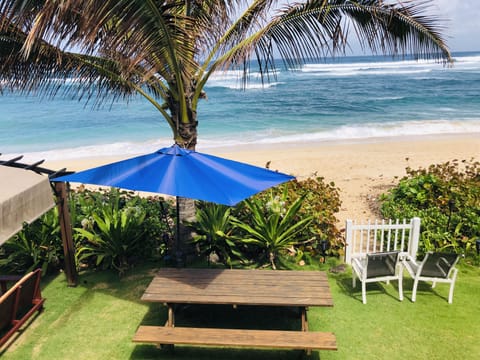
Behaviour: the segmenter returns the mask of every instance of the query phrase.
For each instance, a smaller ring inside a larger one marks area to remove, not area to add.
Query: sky
[[[448,19],[444,22],[447,28],[444,32],[446,36],[446,41],[451,51],[480,51],[480,0],[432,0],[432,10],[443,19]]]
[[[442,32],[444,34],[447,45],[452,52],[459,51],[480,51],[480,0],[430,0],[429,13],[437,17],[445,28]],[[354,45],[352,37],[349,41],[355,54],[362,54],[360,48]],[[298,2],[295,0],[286,0],[279,3],[293,3]],[[403,0],[384,0],[390,2],[400,2]],[[420,3],[426,0],[413,0]]]

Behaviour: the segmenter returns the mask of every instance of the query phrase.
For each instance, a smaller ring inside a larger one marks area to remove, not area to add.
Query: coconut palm
[[[407,54],[446,61],[452,60],[449,51],[440,33],[441,27],[435,17],[427,16],[428,0],[413,1],[404,0],[400,3],[385,2],[381,0],[309,0],[288,4],[284,1],[262,0],[103,0],[0,0],[0,91],[5,87],[26,91],[36,90],[48,95],[55,95],[60,91],[101,104],[112,99],[140,94],[154,106],[171,127],[174,141],[183,147],[194,149],[197,142],[197,107],[200,100],[206,97],[204,87],[213,72],[229,69],[242,69],[244,84],[248,78],[249,65],[255,61],[265,82],[275,74],[275,57],[280,57],[288,68],[302,66],[307,59],[316,59],[343,53],[348,47],[347,38],[353,33],[358,39],[363,48],[369,48],[375,53]],[[194,207],[181,206],[182,218],[194,217]],[[66,80],[76,79],[70,86],[61,86]]]

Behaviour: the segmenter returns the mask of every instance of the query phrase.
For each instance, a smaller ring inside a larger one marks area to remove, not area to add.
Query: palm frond
[[[262,72],[267,73],[275,68],[274,56],[278,53],[288,68],[302,66],[308,59],[317,60],[344,52],[349,45],[349,28],[353,27],[358,40],[364,48],[368,47],[375,53],[381,52],[393,55],[411,54],[416,57],[431,58],[447,62],[451,61],[450,53],[441,34],[442,27],[436,17],[425,15],[431,1],[412,2],[408,0],[401,3],[385,3],[380,0],[310,0],[303,2],[285,6],[263,27],[254,33],[245,33],[242,39],[236,38],[237,43],[216,60],[214,66],[220,68],[248,62],[251,58],[256,58]]]

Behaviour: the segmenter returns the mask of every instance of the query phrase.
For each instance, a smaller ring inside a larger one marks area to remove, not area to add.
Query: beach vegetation
[[[199,254],[229,266],[237,264],[259,266],[267,265],[278,268],[276,260],[296,263],[313,261],[326,254],[338,257],[343,253],[343,239],[337,227],[338,220],[334,217],[340,206],[339,192],[334,183],[326,183],[323,178],[317,177],[299,181],[295,180],[259,193],[232,208],[226,206],[202,202],[198,202],[196,220],[188,224],[195,232],[193,240]],[[321,249],[321,242],[328,240],[327,249]]]
[[[300,218],[311,217],[311,221],[308,226],[303,229],[300,234],[300,238],[310,240],[307,242],[301,243],[296,246],[296,251],[316,257],[317,257],[325,251],[328,256],[342,257],[344,253],[344,239],[338,227],[338,220],[336,215],[340,209],[341,203],[339,190],[333,182],[328,183],[321,177],[310,177],[302,180],[293,180],[281,186],[274,187],[268,191],[258,194],[253,198],[260,198],[263,202],[268,203],[272,195],[277,198],[283,198],[284,206],[289,206],[294,202],[301,197],[304,198],[302,206],[298,210],[297,216]],[[322,248],[322,242],[327,241],[327,249]],[[241,211],[241,206],[237,209]]]
[[[63,247],[60,232],[58,209],[55,207],[31,224],[25,224],[23,229],[6,242],[0,248],[0,269],[5,273],[23,274],[37,268],[41,268],[44,274],[59,269],[63,264]]]
[[[286,191],[281,197],[275,196],[270,192],[269,197],[269,201],[265,203],[260,198],[255,198],[244,200],[243,204],[248,215],[248,221],[232,218],[233,225],[240,230],[239,240],[243,243],[254,247],[259,260],[264,259],[274,269],[276,269],[276,261],[280,254],[289,249],[293,249],[298,245],[308,242],[310,239],[301,236],[304,229],[309,225],[312,220],[312,216],[300,218],[298,215],[305,198],[303,196],[298,198],[290,205],[286,207]]]
[[[81,186],[70,193],[69,206],[76,250],[75,256],[77,268],[104,269],[115,269],[120,273],[144,260],[169,259],[173,247],[175,214],[174,205],[162,197],[144,197],[137,194],[112,188],[91,190]],[[44,274],[55,273],[62,269],[64,261],[63,245],[61,240],[58,211],[56,206],[31,224],[26,224],[22,230],[0,247],[0,269],[7,273],[23,273],[27,270],[40,267]]]
[[[334,183],[326,183],[322,177],[294,180],[255,195],[250,200],[242,202],[235,207],[231,207],[198,201],[195,221],[187,223],[195,235],[192,240],[198,255],[230,267],[240,264],[258,266],[266,264],[277,266],[275,260],[291,260],[295,263],[317,259],[323,252],[320,245],[323,240],[328,240],[327,254],[338,258],[343,252],[343,238],[337,227],[338,220],[335,216],[340,207],[339,192]],[[115,269],[121,273],[145,260],[161,260],[169,264],[175,257],[175,230],[176,218],[175,203],[160,197],[144,197],[130,191],[123,191],[113,188],[90,190],[82,185],[70,191],[69,206],[76,250],[76,264],[81,269]],[[64,256],[58,220],[58,210],[54,208],[24,229],[0,248],[0,267],[8,272],[21,272],[34,267],[43,267],[45,274],[58,271],[63,267]]]
[[[145,218],[145,211],[140,207],[133,207],[129,206],[119,210],[118,202],[111,202],[96,210],[91,214],[89,218],[82,222],[83,227],[74,229],[78,239],[76,243],[81,245],[76,249],[78,262],[87,262],[93,258],[97,267],[112,268],[117,269],[121,275],[128,267],[130,262],[129,258],[136,255],[142,244],[143,231],[142,224]]]
[[[151,198],[141,197],[133,193],[112,188],[105,190],[92,191],[81,187],[79,191],[73,191],[70,199],[75,235],[77,265],[104,268],[113,268],[122,273],[131,266],[145,258],[149,259],[163,257],[167,255],[168,245],[173,233],[173,220],[170,216],[170,205],[161,198]]]
[[[212,203],[200,202],[196,212],[196,220],[188,224],[194,229],[194,235],[192,241],[197,247],[198,254],[206,257],[209,261],[214,260],[228,266],[232,266],[232,259],[243,259],[243,255],[233,236],[234,227],[232,223],[231,207]]]
[[[480,162],[471,159],[469,160],[454,160],[424,168],[414,169],[407,167],[406,171],[407,175],[402,178],[397,185],[380,198],[382,215],[387,218],[406,218],[417,216],[421,218],[420,252],[435,250],[450,250],[459,253],[472,254],[475,250],[475,242],[480,236]]]
[[[363,48],[370,48],[373,53],[388,53],[394,55],[412,53],[417,58],[432,58],[446,62],[453,60],[441,33],[442,26],[436,17],[427,13],[427,2],[387,2],[380,0],[335,0],[290,2],[281,6],[275,1],[136,1],[126,0],[92,1],[64,1],[60,7],[57,0],[30,1],[18,0],[0,0],[0,91],[3,87],[26,92],[35,91],[52,96],[65,92],[69,97],[90,100],[96,105],[136,95],[142,96],[156,109],[172,130],[174,142],[187,149],[195,149],[198,135],[198,103],[207,97],[204,89],[210,77],[218,71],[237,70],[243,86],[247,85],[252,64],[256,64],[263,84],[274,78],[279,56],[286,70],[297,69],[309,61],[345,53],[349,46],[347,39],[355,35]],[[191,206],[181,206],[181,218],[188,219],[194,212],[194,204],[181,197],[180,201]]]
[[[299,197],[306,198],[299,212],[300,217],[312,216],[312,220],[308,227],[304,229],[305,234],[304,237],[312,240],[299,248],[305,252],[317,256],[325,251],[327,255],[331,256],[340,257],[344,256],[344,239],[338,227],[338,220],[336,215],[340,210],[341,203],[339,189],[333,182],[326,182],[323,177],[310,177],[301,181],[295,180],[288,183],[288,198],[291,202]],[[327,248],[322,248],[322,242],[327,242]],[[276,188],[272,190],[279,193],[281,188]]]

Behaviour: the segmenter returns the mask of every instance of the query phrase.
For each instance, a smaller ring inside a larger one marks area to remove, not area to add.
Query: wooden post
[[[71,219],[68,204],[68,198],[66,186],[66,183],[62,182],[55,182],[55,191],[57,198],[57,207],[59,212],[61,235],[63,244],[65,267],[65,271],[68,286],[77,286],[78,282],[78,275],[75,264],[74,248],[71,224]]]

